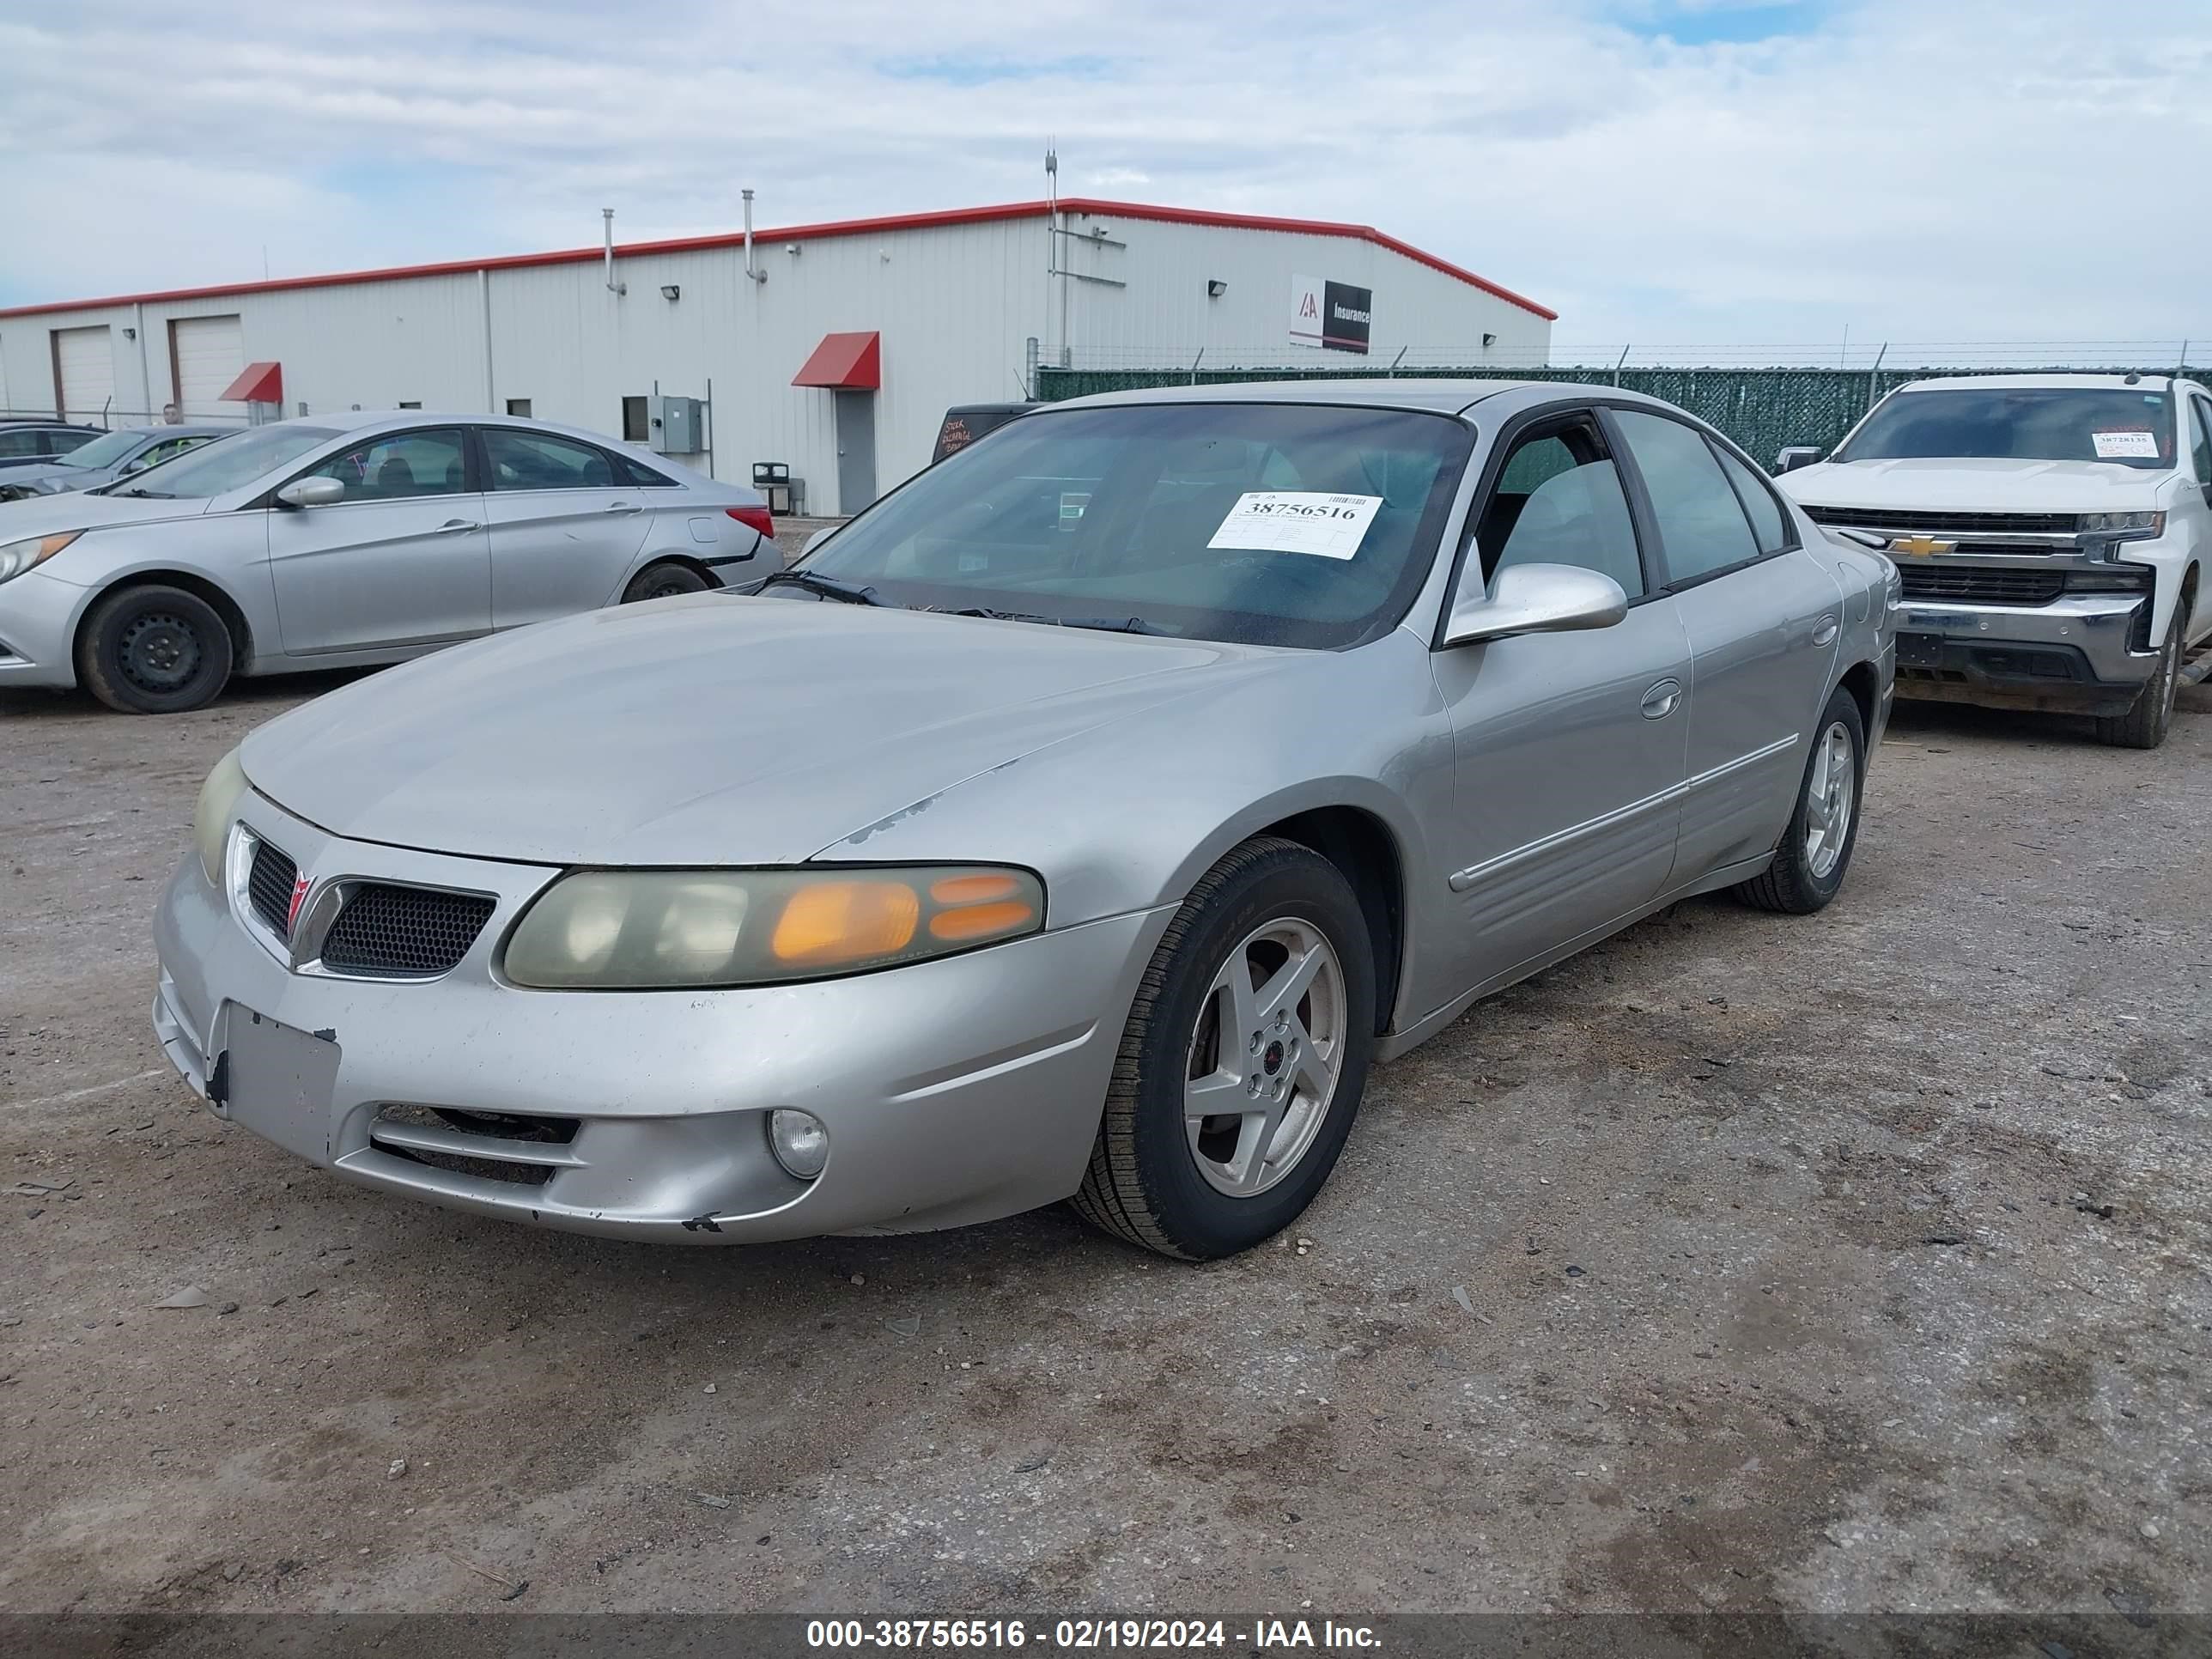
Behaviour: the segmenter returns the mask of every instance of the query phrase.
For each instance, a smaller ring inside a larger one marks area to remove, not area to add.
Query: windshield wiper
[[[1091,629],[1148,635],[1164,635],[1167,631],[1133,617],[1123,618],[1089,617],[1057,617],[1036,614],[1007,611],[985,607],[968,607],[949,611],[945,614]]]
[[[756,595],[777,584],[797,586],[822,597],[847,603],[883,607],[888,604],[872,587],[859,586],[803,568],[789,568],[772,573],[750,591]]]
[[[107,492],[126,496],[150,499],[175,499],[171,492],[160,492],[149,490],[143,487],[135,487],[118,491]]]

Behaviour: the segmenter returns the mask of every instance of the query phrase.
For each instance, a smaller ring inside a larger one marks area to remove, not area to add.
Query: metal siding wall
[[[824,332],[880,330],[884,379],[877,405],[878,485],[885,493],[925,465],[947,405],[1019,398],[1026,337],[1058,344],[1056,298],[1048,289],[1046,226],[1038,217],[810,240],[793,256],[779,240],[756,243],[765,284],[747,282],[738,247],[617,258],[625,296],[608,293],[597,260],[235,295],[142,308],[154,410],[169,398],[168,319],[240,313],[246,360],[283,363],[288,411],[387,407],[403,400],[459,412],[502,409],[507,398],[529,398],[537,416],[618,435],[623,395],[704,395],[713,381],[714,472],[742,483],[755,460],[782,461],[806,483],[811,511],[836,511],[836,462],[830,392],[788,384]],[[1542,319],[1389,250],[1349,239],[1126,219],[1100,222],[1127,250],[1077,247],[1069,265],[1127,280],[1126,290],[1071,282],[1072,341],[1077,365],[1182,362],[1205,343],[1207,360],[1357,362],[1288,342],[1289,285],[1294,272],[1349,282],[1375,290],[1374,360],[1387,364],[1400,344],[1479,349],[1483,331],[1498,334],[1498,353],[1542,351],[1550,331]],[[119,336],[134,314],[128,306],[0,320],[9,406],[51,407],[49,330],[105,321],[118,325],[117,388],[137,403],[137,359]],[[487,391],[482,280],[489,290],[493,369]],[[1206,298],[1208,277],[1230,283],[1221,301]]]

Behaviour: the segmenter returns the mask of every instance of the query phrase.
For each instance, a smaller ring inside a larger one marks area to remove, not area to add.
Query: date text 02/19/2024
[[[810,1620],[805,1634],[809,1649],[939,1651],[945,1649],[1019,1649],[1031,1645],[1058,1651],[1167,1651],[1219,1650],[1233,1643],[1241,1650],[1265,1651],[1357,1652],[1380,1645],[1371,1626],[1322,1620],[1267,1618],[1249,1621],[1249,1627],[1231,1628],[1231,1621],[1220,1619],[1058,1619],[1048,1625],[1018,1619]]]

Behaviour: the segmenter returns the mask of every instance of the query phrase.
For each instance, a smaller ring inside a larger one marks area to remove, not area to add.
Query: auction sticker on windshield
[[[1210,539],[1208,548],[1293,552],[1348,561],[1354,556],[1382,499],[1373,495],[1297,491],[1264,491],[1243,493]]]
[[[2159,449],[2155,436],[2148,429],[2095,430],[2091,436],[2097,458],[2101,460],[2129,459],[2159,459]]]

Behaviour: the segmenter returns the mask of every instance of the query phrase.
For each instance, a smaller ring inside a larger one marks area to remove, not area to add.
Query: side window
[[[617,479],[612,458],[592,446],[556,436],[499,428],[484,428],[482,432],[489,464],[491,489],[500,491],[612,488],[627,483],[627,477]]]
[[[403,433],[380,437],[347,451],[305,476],[333,477],[344,484],[347,501],[389,500],[459,493],[467,488],[464,436],[459,429],[449,428]]]
[[[1759,553],[1742,505],[1705,438],[1692,427],[1674,420],[1635,410],[1613,411],[1652,503],[1670,583],[1680,584],[1755,558]]]
[[[186,437],[167,441],[153,445],[126,466],[125,471],[133,472],[161,464],[207,441],[201,437]]]
[[[1509,565],[1538,562],[1560,563],[1586,568],[1613,578],[1632,599],[1645,592],[1634,529],[1618,472],[1594,429],[1578,426],[1562,432],[1523,438],[1510,453],[1477,524],[1476,545],[1486,581]]]
[[[46,434],[46,453],[58,456],[70,453],[101,434],[95,432],[82,432],[69,429],[50,430]]]
[[[35,429],[22,428],[12,430],[0,430],[0,457],[17,458],[40,455],[47,453],[44,445],[44,434]]]
[[[2212,488],[2212,400],[2193,394],[2189,402],[2192,416],[2191,449],[2193,469],[2198,483]]]
[[[1759,552],[1768,555],[1784,548],[1790,540],[1785,517],[1765,482],[1729,453],[1717,445],[1711,445],[1750,520]]]

